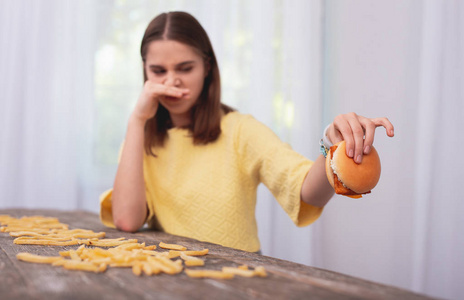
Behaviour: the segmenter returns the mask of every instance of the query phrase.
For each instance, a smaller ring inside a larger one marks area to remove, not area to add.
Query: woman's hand
[[[386,118],[368,118],[352,113],[338,115],[330,126],[327,132],[327,136],[332,143],[335,144],[343,140],[346,142],[346,153],[349,157],[353,158],[356,163],[361,163],[363,154],[368,154],[374,141],[375,129],[380,126],[383,126],[386,130],[387,135],[390,137],[394,137],[394,128],[391,122]]]
[[[181,97],[189,93],[189,89],[185,89],[154,82],[147,80],[144,85],[143,89],[136,104],[135,108],[132,114],[134,117],[144,122],[151,118],[156,114],[159,104],[159,98],[163,96],[177,97]]]

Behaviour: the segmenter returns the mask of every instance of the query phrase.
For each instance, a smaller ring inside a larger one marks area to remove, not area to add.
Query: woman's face
[[[169,112],[174,126],[182,126],[187,125],[191,122],[190,118],[191,116],[190,111],[198,99],[203,88],[204,82],[207,72],[203,57],[196,52],[192,47],[176,41],[170,40],[158,40],[150,43],[148,47],[144,68],[146,73],[147,79],[153,82],[189,90],[188,94],[179,98],[165,96],[161,97],[159,101]]]

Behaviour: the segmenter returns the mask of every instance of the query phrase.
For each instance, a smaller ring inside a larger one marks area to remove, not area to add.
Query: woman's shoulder
[[[256,141],[265,138],[267,138],[271,135],[275,135],[272,130],[263,123],[258,120],[251,114],[246,114],[234,111],[223,116],[221,123],[221,129],[224,134],[232,136],[237,139],[242,140]]]
[[[257,121],[256,120],[253,116],[249,114],[245,114],[237,111],[232,111],[223,116],[221,123],[223,128],[234,128],[241,125],[245,124],[252,124]]]

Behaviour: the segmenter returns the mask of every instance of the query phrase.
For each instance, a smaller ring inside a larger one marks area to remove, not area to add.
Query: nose
[[[180,86],[181,82],[179,78],[178,78],[174,75],[168,75],[163,83],[166,85],[170,86],[174,86],[176,87]]]

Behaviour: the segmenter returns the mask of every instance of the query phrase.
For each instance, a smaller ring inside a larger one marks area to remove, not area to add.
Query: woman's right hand
[[[133,117],[145,122],[156,114],[159,104],[159,98],[163,96],[180,97],[188,93],[188,89],[179,88],[163,84],[157,83],[147,80],[144,85],[143,89],[136,104],[135,108],[133,112]]]

